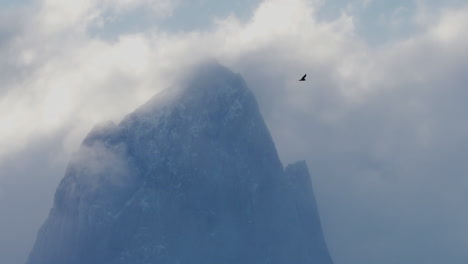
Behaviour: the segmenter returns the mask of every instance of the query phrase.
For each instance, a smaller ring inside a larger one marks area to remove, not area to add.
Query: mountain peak
[[[38,234],[37,240],[27,264],[86,264],[199,263],[254,264],[261,263],[281,264],[288,263],[308,264],[313,263],[332,264],[326,248],[316,210],[313,194],[306,188],[299,189],[294,179],[297,171],[303,176],[305,163],[283,169],[271,137],[258,108],[257,102],[241,77],[218,64],[202,64],[176,87],[156,96],[128,116],[118,125],[110,124],[96,128],[88,135],[75,158],[71,161],[65,175],[56,192],[53,209]]]
[[[178,103],[192,103],[190,104],[198,103],[202,105],[205,103],[220,100],[228,101],[230,99],[235,99],[236,96],[241,96],[250,93],[244,81],[240,75],[233,72],[216,62],[213,61],[202,63],[195,67],[193,71],[188,74],[180,81],[177,84],[167,88],[157,94],[140,108],[137,112],[148,112],[155,111],[172,106]],[[209,105],[204,105],[204,107],[209,107]]]

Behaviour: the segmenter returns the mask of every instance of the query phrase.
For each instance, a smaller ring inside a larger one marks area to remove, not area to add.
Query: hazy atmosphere
[[[413,264],[468,263],[468,162],[468,107],[466,103],[468,96],[468,4],[462,0],[415,0],[411,1],[359,0],[254,0],[225,1],[205,0],[91,0],[75,1],[53,0],[1,0],[0,5],[0,184],[0,263],[10,264],[24,263],[33,245],[38,229],[49,213],[54,193],[70,158],[92,126],[107,120],[117,122],[157,93],[174,84],[199,61],[214,60],[242,75],[256,96],[283,163],[306,159],[311,175],[326,241],[335,264]],[[307,72],[307,82],[297,82]]]

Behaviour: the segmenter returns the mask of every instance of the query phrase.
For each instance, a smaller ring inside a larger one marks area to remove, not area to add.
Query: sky
[[[468,95],[468,3],[460,0],[415,0],[411,1],[359,0],[258,0],[254,1],[176,0],[91,0],[74,1],[54,0],[1,0],[0,6],[0,174],[0,263],[24,263],[34,242],[37,230],[48,215],[54,192],[64,172],[71,154],[76,151],[87,132],[96,124],[108,120],[117,122],[152,96],[175,83],[199,61],[214,59],[243,76],[256,97],[284,164],[304,159],[308,162],[328,247],[336,264],[413,264],[468,263],[468,176],[468,127],[466,99]],[[308,74],[307,82],[296,82],[304,73]]]

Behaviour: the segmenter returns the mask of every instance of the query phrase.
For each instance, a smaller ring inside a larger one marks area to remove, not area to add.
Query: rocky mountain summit
[[[324,240],[307,167],[304,161],[283,168],[270,135],[258,108],[255,98],[240,76],[217,64],[203,64],[179,86],[157,95],[118,124],[109,123],[98,126],[90,132],[71,161],[56,192],[50,215],[39,231],[27,264],[268,264],[328,264],[332,263]]]

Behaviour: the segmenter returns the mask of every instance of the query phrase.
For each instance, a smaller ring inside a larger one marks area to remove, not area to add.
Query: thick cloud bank
[[[109,0],[75,2],[52,0],[40,0],[21,7],[9,7],[0,11],[0,156],[0,234],[0,252],[0,263],[23,263],[31,246],[38,227],[44,219],[51,205],[52,196],[70,155],[93,125],[104,120],[117,121],[154,94],[175,83],[183,72],[197,61],[212,57],[241,74],[255,93],[284,163],[306,157],[311,170],[327,242],[336,263],[467,263],[466,246],[468,233],[466,197],[468,167],[466,161],[468,123],[466,119],[468,36],[464,27],[468,22],[468,7],[462,4],[431,9],[429,1],[416,1],[411,12],[395,9],[379,21],[390,27],[406,27],[414,29],[400,37],[373,46],[359,28],[360,13],[352,10],[373,5],[375,1],[363,1],[342,9],[341,15],[331,19],[320,19],[320,13],[328,2],[266,0],[259,4],[248,19],[242,20],[235,15],[215,18],[213,25],[205,30],[168,31],[155,24],[138,27],[130,32],[119,32],[109,39],[95,33],[96,29],[109,27],[122,16],[144,12],[162,20],[174,14],[184,1],[121,1],[111,5]],[[307,82],[296,82],[305,73],[309,74]]]

